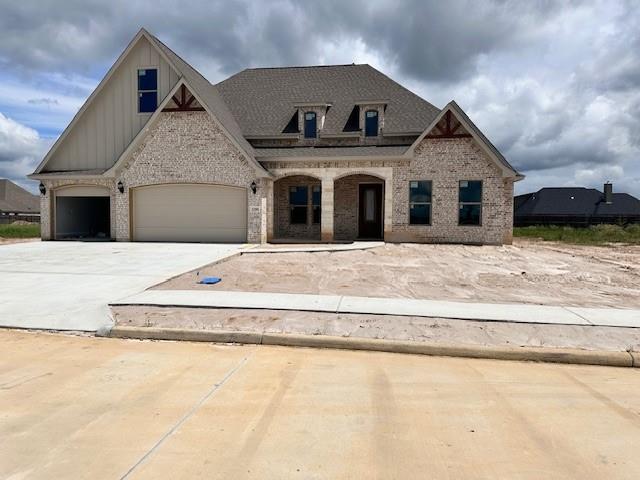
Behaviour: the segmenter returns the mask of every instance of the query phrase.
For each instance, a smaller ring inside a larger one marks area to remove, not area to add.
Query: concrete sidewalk
[[[311,311],[323,312],[410,316],[525,323],[572,325],[587,326],[591,325],[640,328],[640,311],[629,309],[608,309],[534,305],[526,304],[502,304],[470,303],[401,298],[376,298],[330,295],[320,295],[219,291],[177,290],[149,290],[127,297],[110,305],[139,305],[191,307],[260,309]]]

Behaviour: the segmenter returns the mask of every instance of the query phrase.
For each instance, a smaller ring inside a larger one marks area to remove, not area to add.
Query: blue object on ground
[[[215,284],[219,283],[222,279],[218,277],[205,277],[197,283],[204,284]]]

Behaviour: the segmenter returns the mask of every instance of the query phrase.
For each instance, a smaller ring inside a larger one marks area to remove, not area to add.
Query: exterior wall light
[[[40,181],[39,187],[39,191],[43,197],[46,193],[46,189],[45,185],[41,182]]]
[[[118,190],[121,194],[124,193],[124,186],[121,180],[117,184],[117,188]]]
[[[250,184],[251,191],[254,193],[252,194],[256,194],[257,189],[257,185],[255,181],[252,181],[251,186]]]

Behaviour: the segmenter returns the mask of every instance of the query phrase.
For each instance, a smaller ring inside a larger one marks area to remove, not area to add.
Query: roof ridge
[[[330,64],[308,65],[302,65],[282,66],[260,67],[248,67],[241,71],[252,70],[260,70],[291,69],[295,69],[318,68],[343,67],[366,66],[371,66],[366,63],[358,64],[354,62],[349,64]]]

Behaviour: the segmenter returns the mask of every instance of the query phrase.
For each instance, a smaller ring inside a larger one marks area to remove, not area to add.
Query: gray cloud
[[[141,25],[147,27],[215,82],[248,66],[311,64],[366,60],[440,107],[454,97],[513,164],[530,176],[522,185],[534,187],[539,180],[558,183],[588,182],[599,186],[598,176],[613,175],[640,194],[640,23],[640,14],[634,1],[591,0],[522,2],[513,0],[476,1],[372,0],[297,2],[292,0],[254,1],[195,0],[177,5],[171,0],[157,0],[151,9],[146,2],[83,0],[25,2],[0,1],[0,83],[6,74],[35,86],[42,82],[55,82],[55,90],[67,96],[87,97],[90,86],[73,81],[78,77],[100,78]],[[55,110],[56,105],[44,103],[40,107]]]
[[[27,100],[27,103],[34,105],[57,105],[59,104],[58,100],[49,98],[33,98]]]

